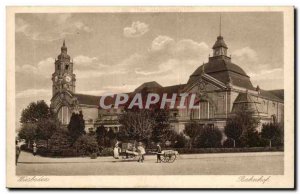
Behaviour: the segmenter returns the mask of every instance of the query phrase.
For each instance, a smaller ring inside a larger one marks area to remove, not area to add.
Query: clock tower
[[[75,80],[75,75],[73,72],[73,63],[70,58],[70,57],[67,53],[67,48],[65,42],[64,40],[61,49],[61,53],[60,53],[55,61],[55,71],[52,75],[52,80],[53,84],[52,89],[52,96],[54,96],[59,92],[68,91],[74,93],[75,93],[75,84],[76,78]]]

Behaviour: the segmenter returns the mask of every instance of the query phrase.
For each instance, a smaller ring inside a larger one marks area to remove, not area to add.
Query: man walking
[[[145,153],[146,155],[145,149],[140,141],[137,148],[139,154],[139,158],[138,162],[143,162],[145,158],[144,157]]]
[[[33,144],[33,155],[36,156],[37,152],[37,145],[35,141]]]
[[[160,163],[161,161],[161,151],[162,151],[159,143],[157,143],[157,147],[156,151],[157,155],[157,163]]]
[[[15,165],[17,165],[19,156],[21,152],[21,151],[18,140],[16,140],[16,158]]]

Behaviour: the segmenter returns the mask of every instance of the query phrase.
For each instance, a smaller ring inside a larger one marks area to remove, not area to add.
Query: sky
[[[283,16],[280,12],[222,13],[182,13],[91,13],[39,14],[33,13],[16,14],[15,43],[16,77],[16,116],[18,122],[22,111],[31,101],[44,100],[49,104],[52,94],[52,85],[51,76],[54,71],[54,61],[59,53],[64,39],[68,48],[68,53],[74,61],[74,72],[76,76],[76,93],[99,95],[108,92],[128,92],[132,91],[144,82],[155,81],[164,86],[186,83],[190,75],[195,71],[197,67],[208,61],[208,56],[212,54],[212,47],[220,31],[219,19],[222,15],[222,25],[221,32],[228,47],[228,53],[232,58],[232,62],[240,66],[249,76],[254,86],[258,85],[263,89],[283,89]]]

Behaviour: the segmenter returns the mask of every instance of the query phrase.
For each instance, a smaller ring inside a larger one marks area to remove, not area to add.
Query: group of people
[[[137,147],[135,148],[134,146],[134,153],[136,150],[138,158],[138,162],[139,162],[143,163],[145,159],[145,155],[146,153],[145,148],[142,143],[143,142],[139,142]],[[119,147],[119,143],[118,141],[115,145],[114,149],[113,153],[114,151],[114,157],[115,159],[119,159],[119,155],[121,151],[121,148]],[[157,145],[156,152],[155,152],[157,156],[157,163],[160,163],[161,161],[161,154],[162,150],[160,145],[158,142]]]

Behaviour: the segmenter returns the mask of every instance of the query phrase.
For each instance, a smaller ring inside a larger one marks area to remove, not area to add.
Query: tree
[[[196,138],[195,143],[197,146],[197,147],[206,148],[212,148],[219,147],[221,146],[222,134],[218,128],[216,127],[211,127],[206,125],[201,129],[199,134]]]
[[[233,147],[236,147],[236,140],[238,140],[242,134],[242,128],[241,123],[237,122],[240,120],[233,118],[229,118],[226,123],[226,125],[224,129],[224,131],[227,137],[232,139],[233,141]]]
[[[21,139],[25,139],[27,144],[28,144],[28,149],[30,146],[31,141],[35,140],[37,135],[37,125],[34,123],[26,123],[24,124],[23,124],[21,129],[18,134],[19,138]]]
[[[238,110],[229,120],[228,126],[227,128],[227,132],[225,131],[226,135],[229,134],[229,137],[234,139],[235,140],[239,139],[240,140],[242,145],[250,147],[259,145],[259,136],[257,130],[257,128],[259,124],[259,120],[258,118],[254,116],[254,112],[250,111]],[[241,134],[238,133],[242,132],[241,133]]]
[[[269,147],[272,147],[272,140],[276,139],[274,138],[280,139],[281,137],[281,130],[279,124],[275,123],[265,123],[267,124],[263,124],[261,133],[261,137],[265,139],[269,140]]]
[[[107,132],[107,131],[103,125],[99,126],[96,130],[96,138],[99,146],[105,146],[105,140]]]
[[[55,131],[59,129],[60,124],[58,120],[56,119],[54,114],[51,110],[49,106],[42,100],[43,101],[32,102],[23,110],[21,116],[20,121],[22,124],[21,129],[19,133],[19,137],[27,140],[28,146],[30,146],[30,141],[37,139],[40,139],[47,140],[52,136]]]
[[[177,134],[176,140],[174,146],[176,148],[184,148],[187,142],[187,140],[183,133],[179,133],[181,134]]]
[[[68,127],[69,133],[73,140],[74,143],[78,137],[85,134],[85,124],[81,110],[80,113],[72,113],[72,115],[69,122]]]
[[[54,118],[54,114],[53,113],[49,107],[45,102],[46,101],[40,100],[42,101],[32,102],[23,110],[22,110],[20,122],[23,124],[28,123],[35,123],[41,120],[41,119]]]
[[[172,129],[166,129],[165,131],[164,129],[162,140],[163,143],[166,143],[166,141],[170,141],[173,145],[176,140],[177,142],[177,139],[178,133]]]
[[[37,125],[37,129],[36,133],[37,139],[47,140],[47,149],[48,147],[48,141],[51,137],[56,131],[61,130],[59,121],[57,119],[49,118],[47,119],[43,119],[39,120],[36,124]]]
[[[89,155],[100,152],[99,151],[98,144],[95,136],[93,135],[86,134],[79,137],[76,141],[73,146],[75,146],[74,147],[80,155]]]
[[[150,140],[155,122],[152,116],[151,111],[152,110],[127,110],[127,111],[120,115],[119,118],[119,122],[122,126],[123,134],[127,136],[129,140],[133,140],[142,141],[148,142]]]
[[[152,112],[152,117],[154,120],[154,124],[152,132],[152,136],[151,139],[155,142],[160,142],[164,143],[168,140],[172,140],[171,139],[173,136],[173,130],[170,129],[169,115],[169,111],[164,109],[155,108]]]
[[[195,140],[199,134],[201,129],[204,128],[201,125],[196,122],[190,122],[185,125],[184,134],[188,136],[190,139],[190,147],[191,149],[195,142]]]
[[[109,146],[109,147],[114,145],[114,144],[116,140],[117,135],[116,134],[113,129],[110,129],[107,133],[106,135],[107,139],[107,146]]]

